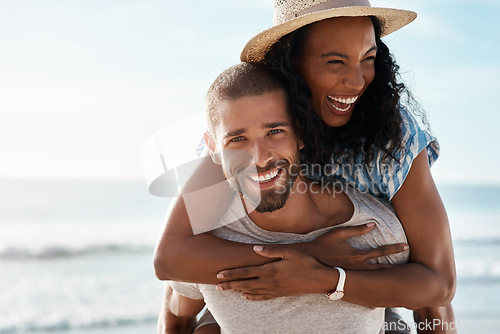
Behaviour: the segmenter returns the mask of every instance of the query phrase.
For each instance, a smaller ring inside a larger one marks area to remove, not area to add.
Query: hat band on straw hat
[[[285,20],[285,22],[298,17],[308,14],[320,11],[325,10],[336,8],[347,7],[361,6],[366,7],[371,7],[369,0],[330,0],[325,2],[306,8],[295,13],[289,16]]]

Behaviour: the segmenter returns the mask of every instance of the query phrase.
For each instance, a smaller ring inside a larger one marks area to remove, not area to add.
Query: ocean
[[[11,180],[2,180],[0,186],[0,334],[32,333],[37,334],[61,333],[76,334],[131,334],[154,333],[158,313],[161,306],[163,285],[154,275],[153,264],[154,246],[161,230],[169,199],[148,195],[144,181]],[[500,333],[500,187],[441,186],[440,191],[448,211],[454,243],[458,276],[458,286],[454,306],[459,333]],[[406,310],[405,318],[411,314]]]

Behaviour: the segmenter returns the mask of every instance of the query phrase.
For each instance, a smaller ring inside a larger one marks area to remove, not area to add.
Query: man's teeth
[[[336,102],[342,103],[345,104],[351,104],[355,102],[357,100],[359,96],[357,96],[350,98],[340,98],[329,96],[328,97],[328,98]]]
[[[264,175],[259,176],[257,175],[249,175],[251,179],[255,182],[260,182],[260,183],[269,181],[277,176],[279,172],[279,170],[274,170]]]

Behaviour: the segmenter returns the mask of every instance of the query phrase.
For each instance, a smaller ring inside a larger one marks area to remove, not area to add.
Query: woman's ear
[[[214,136],[207,131],[204,134],[204,139],[205,143],[208,148],[210,156],[211,156],[212,160],[215,164],[221,164],[220,156],[219,155],[216,151],[216,144]]]

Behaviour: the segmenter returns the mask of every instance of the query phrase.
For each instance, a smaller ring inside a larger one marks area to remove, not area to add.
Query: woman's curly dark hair
[[[281,38],[266,54],[264,63],[274,71],[285,77],[287,82],[294,119],[298,121],[298,132],[305,145],[303,152],[304,163],[327,165],[331,163],[333,156],[335,164],[346,158],[353,158],[361,154],[363,158],[363,163],[370,166],[377,148],[384,152],[384,161],[390,158],[395,159],[398,151],[404,150],[401,135],[401,126],[402,120],[400,108],[400,101],[404,95],[407,99],[405,103],[406,107],[418,107],[405,85],[399,81],[399,67],[395,62],[387,46],[380,40],[381,26],[377,18],[371,17],[375,29],[376,43],[378,48],[375,64],[375,78],[361,97],[350,120],[346,125],[339,127],[328,127],[312,109],[310,101],[311,97],[310,88],[294,67],[293,61],[302,55],[302,51],[310,30],[310,25],[305,26]]]

